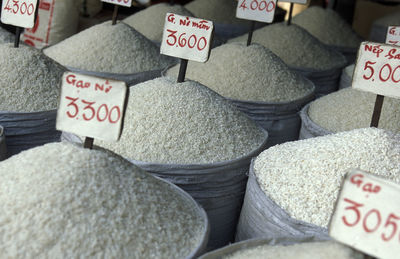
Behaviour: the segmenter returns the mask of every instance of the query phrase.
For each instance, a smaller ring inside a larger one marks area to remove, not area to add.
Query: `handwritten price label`
[[[130,7],[132,6],[132,0],[100,0],[103,2],[110,3],[123,6]]]
[[[35,12],[37,4],[37,0],[2,0],[1,18],[1,22],[6,24],[10,24],[15,26],[27,28],[32,28],[34,25]]]
[[[388,181],[358,170],[354,170],[345,177],[335,210],[332,216],[329,228],[329,233],[331,237],[354,248],[379,258],[397,258],[400,253],[400,186],[392,182]]]
[[[63,76],[61,95],[59,108],[57,114],[56,126],[57,130],[62,130],[84,136],[106,140],[114,141],[118,140],[121,130],[124,103],[127,90],[126,84],[123,82],[66,72]]]
[[[400,46],[400,26],[389,26],[387,31],[386,42],[388,44],[397,45],[395,46]]]
[[[276,8],[276,0],[239,0],[238,5],[236,11],[236,17],[241,19],[252,20],[262,22],[270,23],[273,21],[274,15]]]
[[[361,90],[366,91],[385,96],[400,98],[400,47],[372,42],[363,42],[360,47],[353,78],[352,87]]]
[[[307,0],[280,0],[280,2],[288,2],[292,3],[305,4],[307,3]]]
[[[164,28],[160,52],[162,54],[200,62],[205,62],[209,59],[210,48],[213,30],[213,24],[211,21],[178,15],[171,13],[167,13]]]

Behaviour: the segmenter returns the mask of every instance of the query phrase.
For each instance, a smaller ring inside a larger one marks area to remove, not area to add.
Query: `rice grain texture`
[[[210,20],[216,23],[227,24],[245,24],[249,22],[246,20],[236,18],[237,1],[231,0],[193,0],[185,5],[184,7],[196,16],[203,19]]]
[[[289,102],[303,97],[311,93],[314,87],[310,82],[305,80],[302,76],[290,70],[282,60],[268,49],[258,44],[253,44],[247,47],[244,43],[229,43],[212,49],[209,60],[205,63],[202,63],[189,61],[186,74],[186,78],[199,82],[215,91],[225,97],[238,100],[269,102]],[[167,70],[167,74],[176,77],[179,71],[179,64]]]
[[[244,249],[227,256],[222,257],[222,259],[263,259],[267,258],[282,259],[338,259],[362,259],[364,258],[362,254],[348,247],[332,241],[328,241],[326,242],[318,242],[302,243],[285,246],[277,245],[273,246],[269,245],[265,245]]]
[[[120,140],[116,143],[111,143],[95,140],[95,144],[102,146],[130,159],[147,162],[169,164],[201,164],[219,162],[234,159],[247,154],[259,147],[265,139],[264,132],[250,119],[234,107],[222,97],[200,84],[192,81],[177,84],[174,79],[165,77],[148,81],[131,87],[124,122],[124,128]]]
[[[161,69],[174,62],[172,58],[160,54],[159,48],[153,43],[131,27],[121,22],[111,26],[110,20],[101,24],[95,25],[48,48],[44,49],[44,53],[58,62],[63,65],[89,71],[116,73],[126,74]]]
[[[330,49],[309,33],[305,29],[293,24],[289,26],[283,23],[276,23],[258,29],[253,32],[252,42],[261,44],[276,54],[289,66],[299,68],[311,69],[319,71],[331,69],[344,66],[346,64],[346,60],[344,56],[338,52]],[[246,42],[249,35],[245,34],[227,42]]]
[[[56,62],[46,56],[38,50],[28,46],[20,45],[19,48],[14,48],[12,44],[0,44],[0,111],[23,112],[34,112],[50,110],[57,108],[59,93],[61,85],[62,75],[66,69]]]
[[[338,195],[341,183],[345,174],[349,169],[356,168],[381,176],[400,184],[400,136],[385,130],[373,128],[365,128],[319,137],[286,143],[272,147],[264,151],[255,159],[254,170],[257,180],[263,192],[267,195],[289,214],[293,218],[327,228]]]
[[[164,25],[165,21],[166,13],[172,13],[184,16],[194,17],[192,13],[182,6],[177,4],[173,5],[166,3],[160,3],[158,4],[152,5],[143,10],[136,13],[124,19],[123,22],[127,24],[135,29],[149,39],[153,41],[161,42],[163,33]]]
[[[0,163],[0,253],[2,258],[185,258],[196,248],[200,240],[204,222],[196,213],[193,204],[176,192],[170,185],[155,178],[120,157],[105,151],[84,149],[69,143],[52,143],[23,152]]]
[[[334,46],[354,48],[358,48],[361,42],[361,40],[357,35],[352,29],[350,25],[334,10],[327,8],[325,9],[321,7],[317,6],[312,6],[303,11],[294,17],[293,18],[293,23],[298,25],[305,29],[315,37],[325,44]]]
[[[0,28],[0,44],[5,43],[12,43],[14,41],[14,37],[15,37],[13,34],[1,27]]]
[[[337,132],[346,131],[359,128],[365,128],[370,126],[376,98],[376,94],[362,91],[349,87],[322,97],[312,102],[309,107],[308,114],[311,120],[318,125],[332,132]],[[390,130],[397,133],[400,133],[400,100],[395,98],[385,97],[384,100],[378,127],[384,129]]]

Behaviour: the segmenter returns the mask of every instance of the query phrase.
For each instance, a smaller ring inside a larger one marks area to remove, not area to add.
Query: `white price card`
[[[363,42],[360,46],[357,60],[353,77],[352,86],[353,88],[395,98],[400,98],[400,47],[392,45],[370,42]]]
[[[388,44],[397,45],[395,46],[400,46],[400,26],[389,26],[387,31],[386,42]]]
[[[212,37],[214,27],[211,21],[184,16],[171,13],[167,13],[166,15],[162,40],[161,44],[160,53],[163,54],[180,58],[201,62],[205,62],[208,60],[209,56]]]
[[[307,0],[279,0],[279,2],[288,2],[292,3],[305,4],[307,3]]]
[[[236,17],[242,19],[250,20],[269,23],[273,22],[274,15],[276,8],[276,0],[239,0],[236,11]]]
[[[5,24],[9,24],[20,27],[27,28],[31,28],[34,26],[35,12],[37,5],[38,0],[3,0],[1,10],[1,22]]]
[[[61,94],[59,106],[57,114],[56,125],[56,129],[80,135],[110,141],[115,141],[119,139],[123,117],[123,111],[127,89],[125,82],[111,80],[68,72],[63,74]]]
[[[398,258],[400,254],[400,185],[359,170],[354,170],[347,174],[342,184],[342,188],[337,201],[335,210],[331,218],[329,229],[330,236],[340,242],[348,245],[367,254],[380,258]]]
[[[130,7],[132,6],[132,0],[100,0],[103,2],[110,3],[123,6]]]

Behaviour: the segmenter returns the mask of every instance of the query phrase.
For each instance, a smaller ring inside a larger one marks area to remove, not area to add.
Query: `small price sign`
[[[164,28],[160,51],[161,55],[162,54],[200,62],[205,62],[209,59],[210,48],[213,30],[213,23],[210,21],[179,15],[171,13],[167,13]]]
[[[129,7],[133,6],[132,5],[132,0],[100,0],[103,2],[119,5]]]
[[[236,17],[242,19],[250,20],[269,23],[273,22],[274,15],[276,8],[276,0],[239,0],[238,5],[236,11]]]
[[[115,141],[119,139],[122,124],[123,110],[127,88],[125,82],[111,80],[68,72],[63,74],[61,94],[59,108],[57,113],[56,126],[57,130],[62,130],[80,135],[104,140]]]
[[[307,0],[281,0],[278,2],[288,2],[292,3],[305,4],[307,3]]]
[[[37,5],[37,0],[2,0],[1,18],[1,22],[5,24],[9,24],[20,27],[27,28],[31,28],[34,26],[35,12]]]
[[[341,191],[338,198],[335,210],[332,216],[329,228],[329,233],[331,237],[354,248],[379,258],[398,258],[400,251],[400,186],[390,181],[382,179],[365,172],[358,170],[354,170],[347,174],[343,182]]]
[[[395,46],[400,46],[400,26],[389,26],[387,31],[386,42],[388,44],[397,45]]]
[[[369,42],[363,42],[360,46],[358,53],[358,57],[353,77],[352,87],[357,89],[374,93],[379,95],[392,97],[396,98],[400,98],[400,47],[385,44]]]

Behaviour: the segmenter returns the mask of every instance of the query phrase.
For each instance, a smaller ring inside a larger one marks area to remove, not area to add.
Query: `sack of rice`
[[[6,43],[10,43],[14,42],[14,40],[15,36],[11,33],[5,29],[1,27],[0,28],[0,44]]]
[[[79,3],[75,0],[55,0],[51,1],[47,0],[40,0],[38,3],[38,15],[34,27],[24,31],[20,38],[27,44],[40,49],[49,45],[55,44],[69,37],[77,32],[79,17]]]
[[[101,0],[78,0],[78,1],[80,5],[80,14],[85,17],[92,17],[99,13],[102,9],[103,5]]]
[[[308,105],[304,107],[301,113],[302,123],[302,127],[300,131],[300,138],[305,138],[318,136],[361,128],[369,127],[374,109],[376,94],[357,90],[352,88],[346,88],[320,98],[312,102]],[[398,111],[400,110],[400,100],[395,98],[385,97],[379,122],[379,128],[386,129],[400,134],[400,115]]]
[[[132,27],[139,32],[149,39],[156,42],[161,42],[162,40],[163,30],[165,21],[165,17],[166,13],[172,13],[180,15],[193,17],[194,15],[192,13],[182,6],[177,4],[173,5],[166,3],[160,3],[151,6],[128,17],[123,20],[123,22]]]
[[[398,11],[389,14],[378,19],[373,22],[372,26],[370,31],[369,40],[376,42],[378,42],[385,43],[386,39],[387,32],[388,26],[400,26],[400,11]]]
[[[347,63],[346,59],[342,54],[327,47],[304,29],[298,26],[293,24],[289,26],[283,23],[277,23],[258,29],[253,32],[252,42],[261,44],[279,56],[288,66],[304,75],[308,78],[315,84],[317,96],[324,95],[337,90],[340,75],[342,69]],[[247,34],[230,40],[230,42],[247,42]]]
[[[287,237],[310,238],[317,240],[325,240],[329,239],[327,228],[339,191],[343,177],[350,168],[357,168],[367,171],[398,183],[400,182],[400,168],[398,164],[400,157],[400,134],[395,134],[389,131],[373,128],[363,128],[299,141],[289,142],[269,148],[261,153],[252,163],[244,202],[237,230],[237,241],[258,237],[287,239]]]
[[[349,24],[335,11],[329,8],[323,8],[319,6],[312,6],[293,17],[293,23],[298,25],[307,30],[311,34],[323,43],[340,52],[347,58],[348,63],[354,63],[358,49],[362,39],[354,32]]]
[[[228,43],[213,49],[207,62],[203,63],[189,61],[185,77],[199,82],[215,91],[229,100],[267,131],[269,135],[268,140],[268,147],[288,141],[297,140],[301,122],[298,112],[302,107],[314,98],[314,87],[312,83],[301,75],[290,70],[282,60],[268,49],[258,44],[247,45],[240,43]],[[165,71],[167,75],[176,77],[179,71],[179,64]]]
[[[348,88],[346,87],[351,87],[352,83],[352,79],[354,70],[355,68],[355,64],[351,64],[347,66],[342,70],[341,78],[340,76],[340,78],[339,89]]]
[[[108,21],[94,26],[93,26],[57,44],[44,49],[44,53],[61,64],[70,68],[74,68],[79,70],[79,72],[92,71],[97,72],[101,77],[101,73],[108,73],[107,75],[114,79],[126,81],[126,77],[134,77],[150,71],[150,78],[144,76],[144,81],[155,77],[153,75],[160,75],[162,69],[171,64],[176,63],[175,59],[160,54],[159,48],[149,40],[129,26],[121,22],[113,25]],[[125,74],[121,78],[119,74]],[[154,74],[154,70],[159,71]]]
[[[0,237],[1,243],[0,254],[6,258],[192,258],[199,255],[207,238],[208,224],[206,214],[191,197],[175,186],[152,176],[120,157],[110,152],[85,149],[69,143],[51,143],[18,154],[0,163],[0,223]]]
[[[124,122],[124,127],[120,140],[116,143],[109,143],[95,139],[95,144],[111,150],[129,159],[135,164],[149,172],[176,184],[193,196],[205,209],[209,217],[211,228],[209,248],[221,247],[233,240],[237,221],[243,199],[250,159],[266,147],[267,133],[259,127],[249,118],[238,110],[221,96],[196,82],[190,81],[178,83],[168,77],[164,77],[148,81],[131,87]]]
[[[0,124],[0,162],[8,157],[7,149],[5,141],[4,129]]]
[[[344,259],[362,259],[364,258],[363,254],[337,242],[331,241],[320,242],[300,241],[300,243],[294,243],[283,240],[275,244],[274,240],[262,239],[253,239],[244,241],[230,245],[203,255],[198,259],[263,259],[267,258],[282,259],[335,259],[339,258]]]
[[[8,151],[10,155],[16,154],[23,150],[50,142],[59,141],[60,133],[55,128],[56,111],[62,74],[65,72],[65,68],[44,55],[42,52],[31,47],[20,45],[20,48],[14,48],[12,44],[0,44],[0,89],[0,123],[4,128]]]

